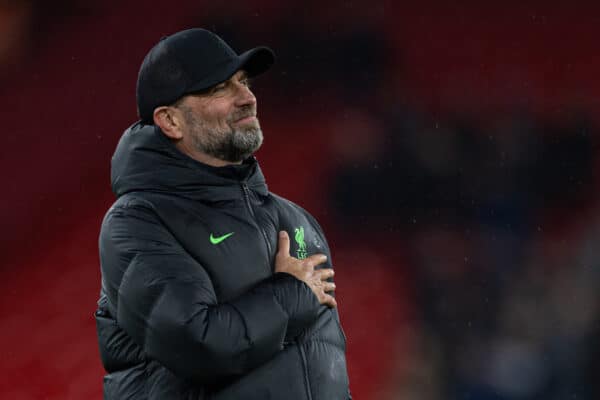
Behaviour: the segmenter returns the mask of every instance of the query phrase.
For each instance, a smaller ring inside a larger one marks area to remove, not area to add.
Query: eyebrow
[[[216,84],[205,89],[188,93],[187,95],[195,95],[199,96],[208,95],[212,89],[218,85],[225,83],[226,83],[232,79],[233,79],[233,74],[230,78],[222,82]],[[247,72],[243,70],[239,70],[243,73],[241,74],[240,75],[239,80],[247,79],[248,81],[250,78]],[[174,106],[177,102],[173,104]]]

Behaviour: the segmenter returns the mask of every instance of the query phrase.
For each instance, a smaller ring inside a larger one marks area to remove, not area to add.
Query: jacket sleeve
[[[149,357],[156,360],[179,376],[205,383],[213,383],[219,379],[243,374],[272,358],[282,349],[288,324],[300,321],[311,322],[316,319],[319,307],[318,301],[308,286],[291,275],[279,273],[261,282],[248,292],[228,303],[218,303],[210,277],[202,266],[186,253],[152,211],[146,207],[132,206],[124,208],[113,208],[104,220],[100,238],[100,248],[103,279],[113,290],[118,324],[143,350]]]

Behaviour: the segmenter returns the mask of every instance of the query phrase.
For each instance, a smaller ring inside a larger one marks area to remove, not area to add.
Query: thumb
[[[290,242],[289,237],[286,231],[280,231],[279,233],[278,250],[278,255],[289,256],[290,246]]]

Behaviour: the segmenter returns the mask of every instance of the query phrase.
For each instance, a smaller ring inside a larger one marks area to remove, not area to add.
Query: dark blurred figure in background
[[[549,212],[584,207],[590,204],[592,173],[597,157],[593,140],[599,134],[580,115],[561,122],[538,123],[524,113],[516,113],[491,124],[479,125],[461,119],[459,124],[392,112],[400,120],[384,124],[387,129],[376,153],[368,145],[357,146],[358,157],[341,166],[334,184],[333,200],[339,223],[345,225],[369,223],[371,228],[403,231],[412,245],[422,334],[438,342],[442,392],[457,398],[494,399],[558,399],[573,395],[591,399],[591,388],[584,374],[588,346],[597,313],[600,286],[597,274],[599,259],[580,260],[577,240],[558,249],[546,236],[560,229]],[[380,132],[380,124],[374,124],[368,132]],[[549,249],[556,249],[557,254],[547,254]]]
[[[548,242],[560,227],[553,219],[553,210],[569,210],[589,205],[592,192],[592,176],[597,155],[593,141],[599,134],[581,114],[562,121],[539,122],[521,111],[481,125],[464,118],[444,121],[399,111],[392,112],[376,151],[364,144],[353,149],[358,154],[342,165],[334,181],[333,200],[339,225],[366,224],[372,229],[399,230],[412,245],[420,320],[421,335],[435,341],[440,357],[426,362],[437,362],[441,397],[485,399],[560,399],[570,395],[591,399],[591,388],[584,373],[588,346],[597,313],[600,287],[597,271],[600,259],[581,260],[576,240],[568,245]],[[381,137],[381,124],[372,124],[367,131]]]
[[[39,0],[0,0],[0,82],[9,75],[18,73],[18,69],[32,59],[31,55],[39,45],[43,47],[49,26],[64,19],[69,15],[78,16],[99,8],[97,4],[81,0],[58,0],[50,2]]]
[[[1,0],[0,3],[0,80],[9,72],[7,70],[16,68],[22,61],[29,47],[31,38],[31,29],[33,10],[32,1],[23,1]]]

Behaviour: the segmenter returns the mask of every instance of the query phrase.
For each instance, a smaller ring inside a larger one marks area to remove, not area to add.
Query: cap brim
[[[273,51],[269,48],[264,46],[260,46],[247,51],[243,53],[223,66],[212,74],[201,81],[194,84],[185,92],[188,93],[202,91],[227,80],[233,76],[238,70],[245,70],[249,77],[253,77],[261,74],[267,71],[275,62],[275,56]]]
[[[272,50],[267,47],[261,46],[247,51],[240,55],[241,64],[239,69],[245,70],[250,77],[256,76],[265,72],[275,63],[275,56]]]

